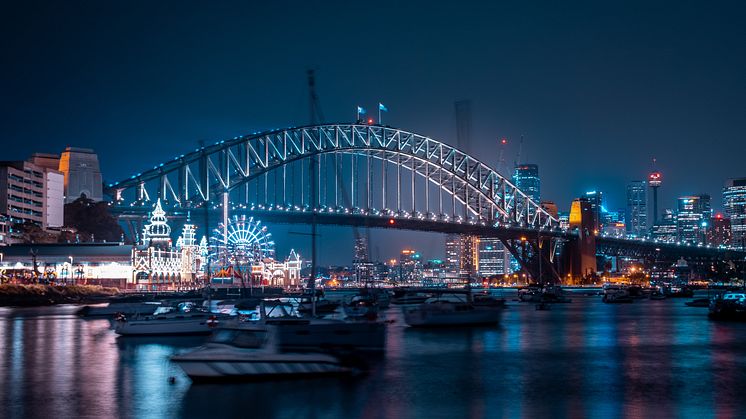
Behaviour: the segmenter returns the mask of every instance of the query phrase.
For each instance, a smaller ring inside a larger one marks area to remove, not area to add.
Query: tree
[[[13,226],[13,231],[19,234],[20,238],[23,243],[33,243],[37,244],[50,243],[54,243],[58,239],[56,235],[48,232],[38,225],[28,220],[23,223],[15,223]]]
[[[80,237],[81,241],[92,241],[90,240],[115,242],[120,240],[123,234],[123,230],[115,218],[109,212],[109,206],[107,202],[95,202],[82,195],[81,197],[70,203],[65,205],[64,215],[65,227],[71,228],[76,230]]]

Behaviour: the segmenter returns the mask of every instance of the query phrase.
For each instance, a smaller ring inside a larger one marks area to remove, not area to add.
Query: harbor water
[[[371,371],[364,376],[267,382],[212,384],[193,384],[168,357],[204,342],[200,337],[158,338],[116,337],[106,320],[85,320],[74,315],[78,307],[0,308],[0,418],[179,418],[220,418],[243,417],[268,418],[431,418],[546,417],[573,418],[671,417],[726,418],[746,417],[746,324],[708,322],[705,308],[686,307],[680,298],[613,305],[601,303],[600,297],[573,296],[573,303],[552,305],[551,310],[536,311],[533,304],[510,303],[499,326],[435,330],[410,329],[403,323],[400,308],[393,305],[383,313],[389,323],[386,353],[371,361]]]

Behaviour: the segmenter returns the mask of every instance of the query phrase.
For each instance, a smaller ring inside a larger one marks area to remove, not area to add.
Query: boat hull
[[[211,334],[215,326],[206,319],[198,320],[174,321],[159,321],[155,320],[149,321],[136,321],[138,320],[117,322],[114,329],[117,334],[125,336],[150,336],[157,335],[161,336],[168,335],[207,335]]]

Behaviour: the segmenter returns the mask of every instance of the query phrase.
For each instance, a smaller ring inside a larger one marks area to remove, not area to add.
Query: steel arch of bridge
[[[289,166],[305,161],[316,168],[313,181],[300,186],[316,193],[306,198],[300,207],[287,202],[272,204],[286,210],[306,210],[339,207],[338,191],[334,191],[334,206],[322,192],[322,161],[328,164],[331,156],[336,177],[338,155],[352,156],[352,179],[348,179],[353,197],[346,210],[361,214],[408,218],[415,216],[441,221],[512,227],[557,228],[558,221],[509,181],[482,162],[448,145],[425,136],[385,126],[348,124],[328,124],[275,130],[238,137],[201,148],[109,186],[114,192],[116,204],[119,208],[130,207],[149,208],[149,202],[159,198],[172,208],[198,208],[208,203],[217,206],[237,201],[227,196],[236,191],[244,191],[244,204],[260,205],[249,200],[248,183],[264,178],[265,199],[267,195],[269,174],[280,170],[284,199],[285,187],[289,188],[286,170]],[[378,176],[383,176],[381,183],[383,190],[376,202],[371,191],[371,161],[380,162],[382,168]],[[400,173],[409,171],[411,185],[405,185],[411,195],[408,208],[403,202],[402,192],[403,182],[409,180]],[[359,158],[367,164],[367,175],[355,177],[355,160]],[[366,202],[355,202],[355,187],[366,190]],[[387,179],[388,167],[395,167],[396,179]],[[391,187],[396,188],[395,199],[387,200]],[[451,205],[445,205],[442,194],[451,197]],[[435,198],[429,196],[432,184],[437,190]],[[415,177],[426,186],[417,190]],[[438,203],[431,208],[434,198]]]

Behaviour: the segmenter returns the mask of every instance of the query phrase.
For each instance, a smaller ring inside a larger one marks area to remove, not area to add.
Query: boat
[[[164,336],[169,335],[188,335],[211,334],[214,328],[218,326],[220,322],[226,320],[228,316],[214,314],[191,307],[183,303],[176,307],[161,307],[152,314],[146,315],[137,314],[130,317],[121,313],[115,318],[114,330],[118,335],[129,336],[137,335],[141,336],[150,335]]]
[[[110,303],[104,306],[88,305],[83,307],[77,311],[77,315],[84,317],[106,317],[113,318],[116,314],[132,315],[137,313],[150,314],[154,313],[156,309],[162,306],[162,302],[129,302],[125,303]]]
[[[315,304],[315,313],[318,315],[330,314],[335,312],[340,305],[340,303],[331,301],[323,298],[318,298],[314,301],[312,301],[312,297],[307,299],[309,300],[299,302],[298,309],[298,313],[309,314],[313,313]]]
[[[525,288],[519,289],[518,294],[518,300],[521,302],[528,302],[537,303],[541,302],[556,303],[572,303],[571,299],[566,297],[562,288],[557,285],[548,285],[542,286],[537,284],[533,284]]]
[[[629,294],[626,287],[622,285],[610,284],[605,284],[603,288],[603,294],[602,301],[605,303],[615,304],[620,303],[632,303],[633,300]]]
[[[493,325],[499,322],[502,311],[502,307],[475,306],[471,301],[470,295],[442,294],[435,297],[431,297],[421,304],[415,306],[403,307],[404,320],[411,327],[432,327],[474,325]]]
[[[687,306],[692,307],[709,307],[710,305],[710,299],[708,298],[699,298],[683,303]]]
[[[728,292],[711,300],[709,307],[708,317],[713,320],[736,321],[746,321],[746,292],[742,291],[736,292]]]
[[[498,298],[486,292],[481,292],[473,294],[472,299],[472,305],[477,306],[494,307],[507,308],[506,304],[506,300],[503,298]]]
[[[336,319],[326,319],[302,317],[293,314],[292,308],[289,304],[276,301],[263,301],[256,315],[250,317],[244,316],[230,321],[222,322],[219,329],[231,328],[236,329],[249,328],[266,325],[277,327],[279,347],[283,350],[302,350],[307,351],[330,350],[379,352],[385,350],[386,332],[386,324],[382,322],[369,321],[365,322],[352,322]]]
[[[378,315],[379,308],[374,297],[369,294],[363,294],[359,295],[355,295],[349,303],[343,304],[343,311],[348,319],[359,320],[375,320]]]
[[[428,293],[419,292],[415,291],[406,291],[399,293],[395,293],[394,299],[390,303],[397,305],[405,305],[422,304],[428,299],[432,297],[432,295]]]
[[[353,372],[353,368],[343,363],[338,357],[323,353],[289,353],[281,351],[277,339],[278,335],[275,327],[262,325],[237,329],[222,329],[216,332],[208,344],[189,352],[173,356],[171,360],[181,367],[192,380],[197,381],[236,379],[255,380],[347,374]]]
[[[649,297],[650,300],[664,300],[667,298],[665,294],[660,292],[656,290],[651,293]]]

